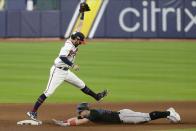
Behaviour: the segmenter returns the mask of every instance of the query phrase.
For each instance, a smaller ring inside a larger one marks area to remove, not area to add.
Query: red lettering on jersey
[[[73,58],[76,54],[78,50],[78,47],[75,51],[71,50],[68,56],[73,56]]]

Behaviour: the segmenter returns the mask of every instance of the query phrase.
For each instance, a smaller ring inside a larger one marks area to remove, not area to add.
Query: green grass
[[[87,45],[80,47],[76,62],[80,65],[80,71],[75,73],[92,89],[96,91],[100,91],[107,88],[110,92],[109,96],[104,100],[109,102],[142,101],[196,101],[196,94],[195,96],[196,89],[196,44],[189,42],[92,42]],[[54,60],[58,54],[63,42],[27,42],[29,43],[0,42],[0,93],[1,91],[0,99],[0,103],[30,103],[35,101],[45,88],[48,80],[49,70]],[[82,94],[82,92],[67,83],[64,83],[58,88],[53,96],[48,99],[48,102],[67,102],[90,101],[95,101],[87,96]]]

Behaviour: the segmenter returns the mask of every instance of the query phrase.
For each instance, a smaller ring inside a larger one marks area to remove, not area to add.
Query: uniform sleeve
[[[72,47],[73,46],[68,43],[65,43],[65,44],[61,49],[59,56],[62,56],[67,57],[69,54],[71,50]]]

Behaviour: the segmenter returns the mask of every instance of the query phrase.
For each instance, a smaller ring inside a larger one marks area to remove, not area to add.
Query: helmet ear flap
[[[71,37],[72,40],[75,40],[76,39],[76,35],[74,34],[72,34]]]

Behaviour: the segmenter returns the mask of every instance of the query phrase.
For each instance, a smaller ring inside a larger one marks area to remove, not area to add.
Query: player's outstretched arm
[[[51,120],[55,123],[54,124],[65,127],[72,126],[77,126],[85,124],[89,122],[89,120],[85,118],[81,119],[79,119],[76,117],[72,118],[71,118],[66,121],[61,121],[53,119]]]
[[[76,32],[80,32],[82,28],[84,19],[84,12],[82,13],[80,13],[80,20],[76,30]]]
[[[81,119],[78,119],[76,116],[75,118],[71,118],[66,121],[71,124],[69,125],[71,126],[82,125],[88,123],[89,121],[89,120],[85,118]]]
[[[78,26],[77,24],[77,28],[76,31],[79,32],[81,31],[83,25],[84,17],[86,11],[90,11],[90,9],[87,3],[84,2],[80,4],[80,10],[79,8],[80,16],[80,20]]]

